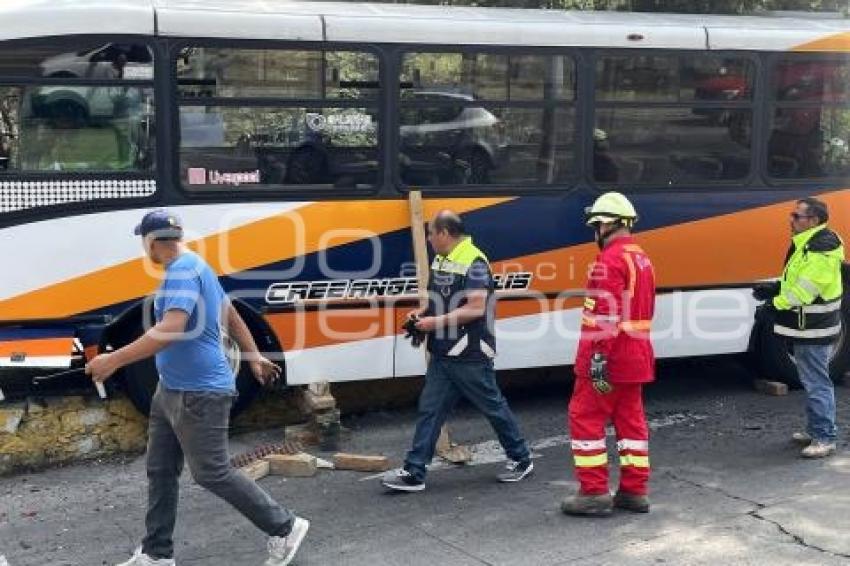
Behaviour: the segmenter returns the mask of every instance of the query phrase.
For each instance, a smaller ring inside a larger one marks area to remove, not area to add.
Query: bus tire
[[[150,414],[151,402],[159,380],[154,358],[149,358],[122,368],[113,378],[124,391],[136,409],[146,416]],[[131,342],[143,334],[143,321],[142,310],[145,300],[124,311],[107,329],[101,342],[101,352],[109,345],[115,350]],[[259,314],[241,301],[233,301],[236,308],[248,326],[256,343],[262,351],[280,352],[279,343],[271,330]],[[246,409],[261,390],[261,386],[254,377],[248,363],[240,360],[236,383],[238,396],[231,409],[231,417],[235,417]],[[285,367],[283,367],[282,383],[285,383]]]
[[[773,331],[773,317],[767,316],[756,322],[753,338],[755,363],[758,372],[762,378],[787,384],[791,389],[799,389],[803,386],[799,377],[790,342],[776,335]],[[829,369],[831,378],[834,383],[842,382],[846,373],[850,370],[850,334],[848,330],[850,323],[850,296],[844,298],[842,305],[842,331],[831,352]]]

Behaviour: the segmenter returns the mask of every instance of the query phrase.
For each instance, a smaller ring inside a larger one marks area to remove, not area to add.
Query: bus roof
[[[278,0],[4,0],[0,6],[0,39],[98,33],[252,39],[467,45],[638,47],[682,49],[716,49],[850,51],[850,20],[841,18],[805,17],[690,15],[651,13],[595,12],[335,2],[309,2]]]

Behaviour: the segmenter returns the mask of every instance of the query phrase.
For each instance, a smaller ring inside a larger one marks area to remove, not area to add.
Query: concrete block
[[[266,460],[257,460],[239,469],[255,481],[256,481],[266,476],[270,473],[270,463]]]
[[[269,473],[275,475],[281,475],[291,477],[310,477],[316,474],[317,470],[317,462],[315,457],[305,453],[300,453],[292,455],[278,454],[270,455],[264,458],[269,464]]]
[[[754,381],[754,386],[756,390],[767,395],[778,396],[783,396],[788,394],[788,386],[783,383],[767,380],[759,379]]]
[[[389,470],[391,466],[389,459],[384,456],[374,456],[344,453],[336,453],[333,458],[335,468],[342,470],[350,470],[368,472],[380,472]]]

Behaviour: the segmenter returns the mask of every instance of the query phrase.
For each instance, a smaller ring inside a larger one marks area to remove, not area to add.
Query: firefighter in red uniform
[[[642,386],[654,379],[654,355],[649,334],[654,311],[655,291],[654,271],[648,257],[631,236],[631,229],[638,218],[634,207],[622,194],[610,192],[600,196],[586,212],[587,225],[593,227],[600,251],[590,271],[582,318],[581,334],[575,365],[576,381],[569,407],[569,425],[577,478],[580,484],[580,491],[562,502],[561,508],[564,513],[574,515],[609,515],[615,507],[642,513],[649,512],[648,483],[650,472],[648,454],[648,431],[642,399]],[[620,461],[620,486],[614,498],[609,491],[606,428],[609,421],[615,428]]]

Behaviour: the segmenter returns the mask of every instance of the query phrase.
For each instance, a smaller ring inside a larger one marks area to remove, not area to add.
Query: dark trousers
[[[159,386],[153,398],[149,423],[147,457],[147,469],[149,496],[146,524],[147,534],[143,541],[143,552],[154,558],[171,558],[173,554],[173,531],[175,525],[179,486],[178,479],[182,471],[185,459],[196,482],[230,504],[259,528],[271,536],[286,536],[291,531],[294,515],[276,502],[251,479],[230,465],[227,445],[228,441],[229,415],[234,396],[227,393],[170,391]]]
[[[440,431],[450,412],[460,398],[465,397],[488,419],[508,457],[515,461],[528,461],[530,453],[520,431],[516,420],[498,386],[492,362],[469,362],[450,360],[438,357],[432,357],[428,366],[424,388],[419,399],[419,418],[414,435],[412,447],[406,456],[405,469],[419,479],[424,480],[427,466],[432,460]]]

